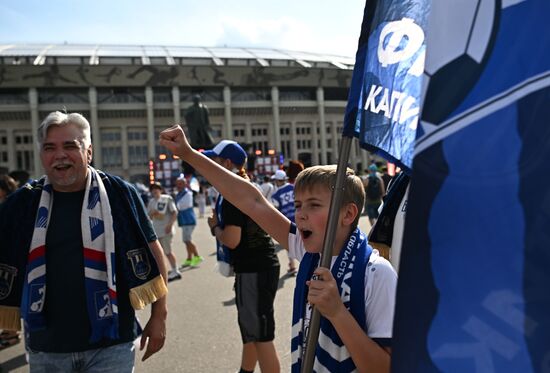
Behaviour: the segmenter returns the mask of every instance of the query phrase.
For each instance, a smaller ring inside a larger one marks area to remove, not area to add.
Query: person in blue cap
[[[262,372],[280,372],[280,364],[273,340],[275,328],[274,315],[274,301],[278,285],[280,266],[272,239],[248,216],[243,213],[221,195],[219,195],[215,205],[215,214],[207,220],[212,234],[223,247],[218,249],[229,251],[235,274],[235,288],[238,319],[243,345],[240,373],[253,372],[257,361]],[[245,169],[247,154],[237,142],[229,140],[223,140],[212,149],[204,151],[203,155],[207,156],[227,170],[235,172],[243,178],[249,180]]]

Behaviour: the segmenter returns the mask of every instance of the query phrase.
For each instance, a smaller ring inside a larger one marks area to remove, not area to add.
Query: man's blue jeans
[[[135,355],[135,346],[133,342],[128,342],[105,348],[72,353],[55,353],[35,352],[29,351],[30,373],[54,372],[111,373],[132,373],[134,369]]]

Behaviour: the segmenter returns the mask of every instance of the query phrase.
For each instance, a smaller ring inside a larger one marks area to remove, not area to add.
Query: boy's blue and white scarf
[[[115,239],[110,205],[107,193],[101,178],[95,168],[89,167],[89,169],[82,210],[82,234],[84,258],[85,285],[89,318],[91,329],[90,343],[95,343],[103,338],[118,339],[118,323],[117,294],[114,276],[115,272]],[[21,308],[22,314],[26,327],[30,330],[42,329],[45,325],[44,305],[46,294],[46,234],[53,203],[53,193],[52,186],[46,176],[37,212],[28,259],[27,275],[24,284]],[[66,294],[69,302],[70,294]]]
[[[332,267],[331,272],[335,279],[342,300],[345,306],[351,313],[362,329],[366,331],[365,298],[365,273],[372,249],[367,243],[367,238],[359,229],[355,229],[344,246]],[[308,288],[306,283],[311,277],[319,262],[320,254],[306,253],[300,264],[295,287],[292,326],[291,354],[292,372],[297,373],[301,371],[302,360],[305,349],[307,335],[304,331],[304,319],[306,315],[307,297]],[[316,355],[313,370],[319,372],[354,372],[356,368],[347,349],[339,337],[336,331],[330,322],[322,316],[321,321],[319,338],[316,348]],[[307,328],[310,320],[306,320]]]

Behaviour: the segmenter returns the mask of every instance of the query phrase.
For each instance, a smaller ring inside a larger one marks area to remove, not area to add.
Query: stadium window
[[[257,89],[249,88],[235,88],[231,90],[231,100],[236,102],[241,101],[271,101],[271,94],[270,89],[266,88],[255,88]]]
[[[88,90],[84,88],[70,88],[66,89],[54,88],[47,89],[38,89],[38,99],[39,103],[88,103]]]
[[[280,87],[279,90],[279,96],[281,101],[297,101],[316,100],[316,93],[314,88],[302,87]]]
[[[0,104],[28,104],[29,101],[28,90],[24,89],[6,89],[4,90],[0,90]]]
[[[172,102],[172,96],[171,89],[167,88],[154,88],[153,91],[153,101],[156,102],[163,103],[167,103]]]
[[[145,93],[143,89],[131,88],[98,88],[98,103],[145,103]]]
[[[347,88],[339,88],[336,87],[332,88],[324,88],[324,97],[325,101],[347,101],[349,89]]]

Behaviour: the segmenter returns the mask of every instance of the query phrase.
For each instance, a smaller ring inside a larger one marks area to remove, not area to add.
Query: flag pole
[[[336,180],[330,203],[329,214],[324,240],[320,266],[330,268],[332,256],[332,248],[335,237],[339,214],[343,193],[342,194],[346,174],[347,164],[353,139],[353,137],[342,136],[336,175]],[[313,307],[310,323],[307,331],[307,342],[304,355],[302,361],[302,366],[301,373],[309,373],[313,372],[313,367],[317,342],[319,336],[320,322],[321,315],[317,309]]]

